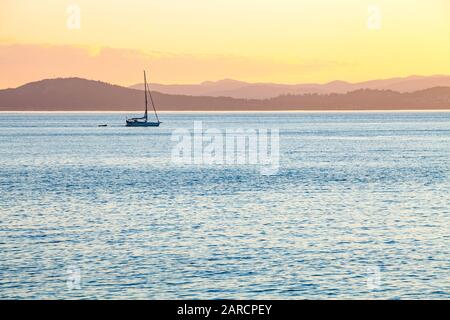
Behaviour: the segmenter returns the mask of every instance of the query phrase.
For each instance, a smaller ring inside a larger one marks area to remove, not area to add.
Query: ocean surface
[[[0,113],[0,299],[76,299],[81,298],[166,299],[237,298],[248,299],[327,299],[346,298],[403,299],[450,299],[450,112],[368,112],[369,113],[164,113],[159,116],[164,123],[158,128],[128,128],[124,126],[125,113]],[[172,153],[176,144],[171,138],[176,129],[194,130],[194,121],[201,121],[203,126],[223,133],[227,129],[279,129],[279,169],[274,175],[262,175],[259,164],[184,164],[173,161]],[[97,127],[105,122],[109,127]]]

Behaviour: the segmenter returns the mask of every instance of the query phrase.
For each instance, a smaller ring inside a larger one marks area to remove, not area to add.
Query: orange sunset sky
[[[254,82],[277,82],[288,83],[325,82],[334,80],[359,81],[417,74],[423,75],[450,74],[450,0],[208,0],[78,0],[70,1],[0,0],[0,88],[15,87],[27,82],[47,78],[76,76],[124,85],[130,85],[141,81],[141,69],[146,68],[151,71],[151,81],[163,83],[191,83],[228,78]]]

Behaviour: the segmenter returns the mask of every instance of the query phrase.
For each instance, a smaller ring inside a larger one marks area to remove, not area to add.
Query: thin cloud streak
[[[151,71],[151,82],[168,83],[197,83],[209,80],[216,80],[226,78],[234,78],[242,80],[251,81],[258,79],[262,81],[275,81],[280,77],[292,79],[292,83],[300,82],[300,77],[320,71],[344,67],[348,68],[349,64],[330,61],[308,61],[297,64],[227,55],[183,54],[174,54],[157,52],[145,53],[136,50],[105,48],[93,48],[69,46],[10,44],[12,45],[0,45],[0,73],[7,76],[0,77],[0,88],[16,87],[28,82],[46,78],[69,77],[79,77],[104,81],[121,85],[131,85],[140,81],[139,73],[144,67]]]

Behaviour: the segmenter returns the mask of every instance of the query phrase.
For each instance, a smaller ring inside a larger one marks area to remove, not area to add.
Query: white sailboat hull
[[[126,124],[126,126],[131,127],[159,127],[160,123],[161,122],[153,122],[135,121],[127,121]]]

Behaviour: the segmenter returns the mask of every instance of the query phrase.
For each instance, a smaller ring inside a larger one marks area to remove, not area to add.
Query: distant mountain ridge
[[[228,97],[219,97],[165,94],[158,92],[153,92],[153,98],[158,110],[191,111],[221,111],[254,110],[276,111],[285,110],[391,110],[414,109],[450,109],[450,87],[435,87],[418,91],[402,93],[391,90],[360,89],[346,93],[293,95],[289,94],[267,99],[239,99]],[[114,85],[99,81],[88,80],[79,78],[60,78],[43,80],[26,84],[14,89],[0,90],[0,111],[120,111],[143,110],[144,106],[143,91]]]
[[[341,93],[345,93],[361,89],[386,90],[391,90],[401,92],[410,92],[442,86],[446,87],[450,87],[450,76],[444,75],[437,75],[433,76],[415,76],[366,81],[357,83],[351,83],[343,81],[334,81],[323,84],[316,84],[312,83],[300,84],[252,83],[228,79],[220,80],[215,82],[211,81],[205,82],[198,84],[191,84],[185,85],[181,84],[171,85],[158,84],[154,83],[150,84],[151,89],[162,93],[171,94],[178,94],[198,96],[229,97],[237,98],[260,99],[272,98],[285,94],[301,94],[316,93],[320,94]],[[135,89],[143,89],[143,84],[137,84],[129,87]]]

